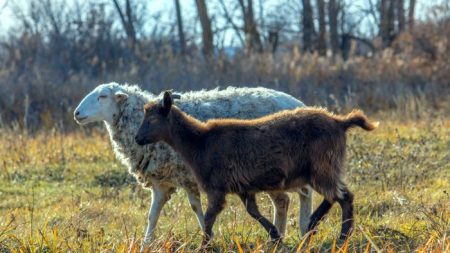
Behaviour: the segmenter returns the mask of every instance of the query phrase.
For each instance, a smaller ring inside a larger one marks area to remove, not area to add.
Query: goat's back
[[[206,123],[209,128],[208,136],[203,143],[198,143],[198,147],[201,151],[202,155],[197,158],[198,166],[202,167],[204,179],[210,187],[227,191],[236,192],[258,190],[285,189],[297,187],[307,183],[319,175],[328,173],[332,170],[336,170],[335,174],[340,174],[345,151],[345,131],[339,126],[339,121],[330,114],[319,110],[306,110],[299,109],[291,111],[287,111],[255,120],[246,121],[238,120],[216,120]]]

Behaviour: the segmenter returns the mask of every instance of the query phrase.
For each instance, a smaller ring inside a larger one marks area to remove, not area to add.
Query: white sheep
[[[93,122],[103,121],[109,133],[115,155],[121,161],[143,186],[152,188],[152,200],[149,212],[148,223],[143,244],[147,244],[152,236],[163,205],[168,201],[177,188],[182,187],[186,192],[190,204],[197,217],[200,227],[204,231],[204,221],[199,192],[196,182],[183,161],[168,145],[162,142],[144,146],[140,146],[135,143],[134,137],[143,118],[143,107],[145,103],[157,99],[157,95],[152,94],[142,90],[136,86],[121,85],[116,83],[101,84],[87,95],[80,103],[74,112],[74,119],[81,125]],[[302,102],[287,94],[266,88],[239,88],[229,87],[223,90],[205,90],[182,93],[180,99],[176,101],[177,106],[186,112],[201,120],[216,118],[240,118],[244,119],[260,117],[277,111],[305,106]],[[285,230],[289,198],[286,193],[268,192],[275,208],[274,217],[275,225],[282,235]],[[300,227],[303,234],[306,230],[311,212],[312,199],[311,190],[303,188],[298,190],[301,204],[300,211]]]

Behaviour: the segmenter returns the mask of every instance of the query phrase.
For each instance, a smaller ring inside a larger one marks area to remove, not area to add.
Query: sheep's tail
[[[354,110],[341,120],[341,126],[346,130],[353,127],[358,126],[367,131],[371,131],[375,129],[379,126],[379,122],[370,122],[365,115],[361,110]]]

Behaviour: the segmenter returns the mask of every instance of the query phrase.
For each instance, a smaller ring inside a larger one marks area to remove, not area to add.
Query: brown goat
[[[316,108],[288,110],[257,119],[251,120],[223,119],[213,120],[203,123],[188,115],[172,104],[172,98],[170,92],[165,92],[162,103],[150,103],[145,106],[145,117],[135,138],[136,142],[140,145],[161,141],[168,143],[188,162],[200,186],[207,194],[208,204],[205,216],[205,243],[210,237],[215,219],[224,207],[226,194],[233,193],[239,195],[250,215],[261,223],[273,239],[279,239],[279,234],[274,225],[259,213],[255,200],[255,193],[262,191],[284,191],[310,184],[316,191],[324,196],[324,200],[312,215],[308,229],[311,231],[329,210],[336,200],[342,208],[342,222],[341,239],[345,239],[351,232],[353,225],[353,195],[348,189],[343,180],[343,170],[346,142],[346,130],[356,125],[368,131],[375,129],[378,125],[370,123],[361,111],[354,111],[345,117],[332,114],[323,109]]]

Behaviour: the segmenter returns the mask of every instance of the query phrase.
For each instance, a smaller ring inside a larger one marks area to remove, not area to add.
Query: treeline
[[[431,108],[440,108],[448,106],[450,72],[448,56],[450,52],[450,9],[448,1],[430,6],[425,19],[416,20],[414,16],[416,5],[415,0],[369,0],[366,5],[358,7],[350,1],[338,0],[274,1],[270,4],[249,0],[217,0],[167,1],[167,13],[151,13],[151,2],[141,0],[75,1],[72,6],[61,0],[30,0],[27,6],[18,6],[11,2],[5,7],[11,9],[15,15],[14,26],[0,41],[0,126],[25,129],[31,132],[42,128],[47,129],[57,126],[68,131],[73,128],[72,111],[81,98],[97,84],[112,81],[134,83],[155,92],[168,88],[187,90],[231,85],[264,86],[286,91],[311,104],[325,105],[337,110],[358,106],[370,111],[388,110],[408,107],[413,111],[425,104]]]

